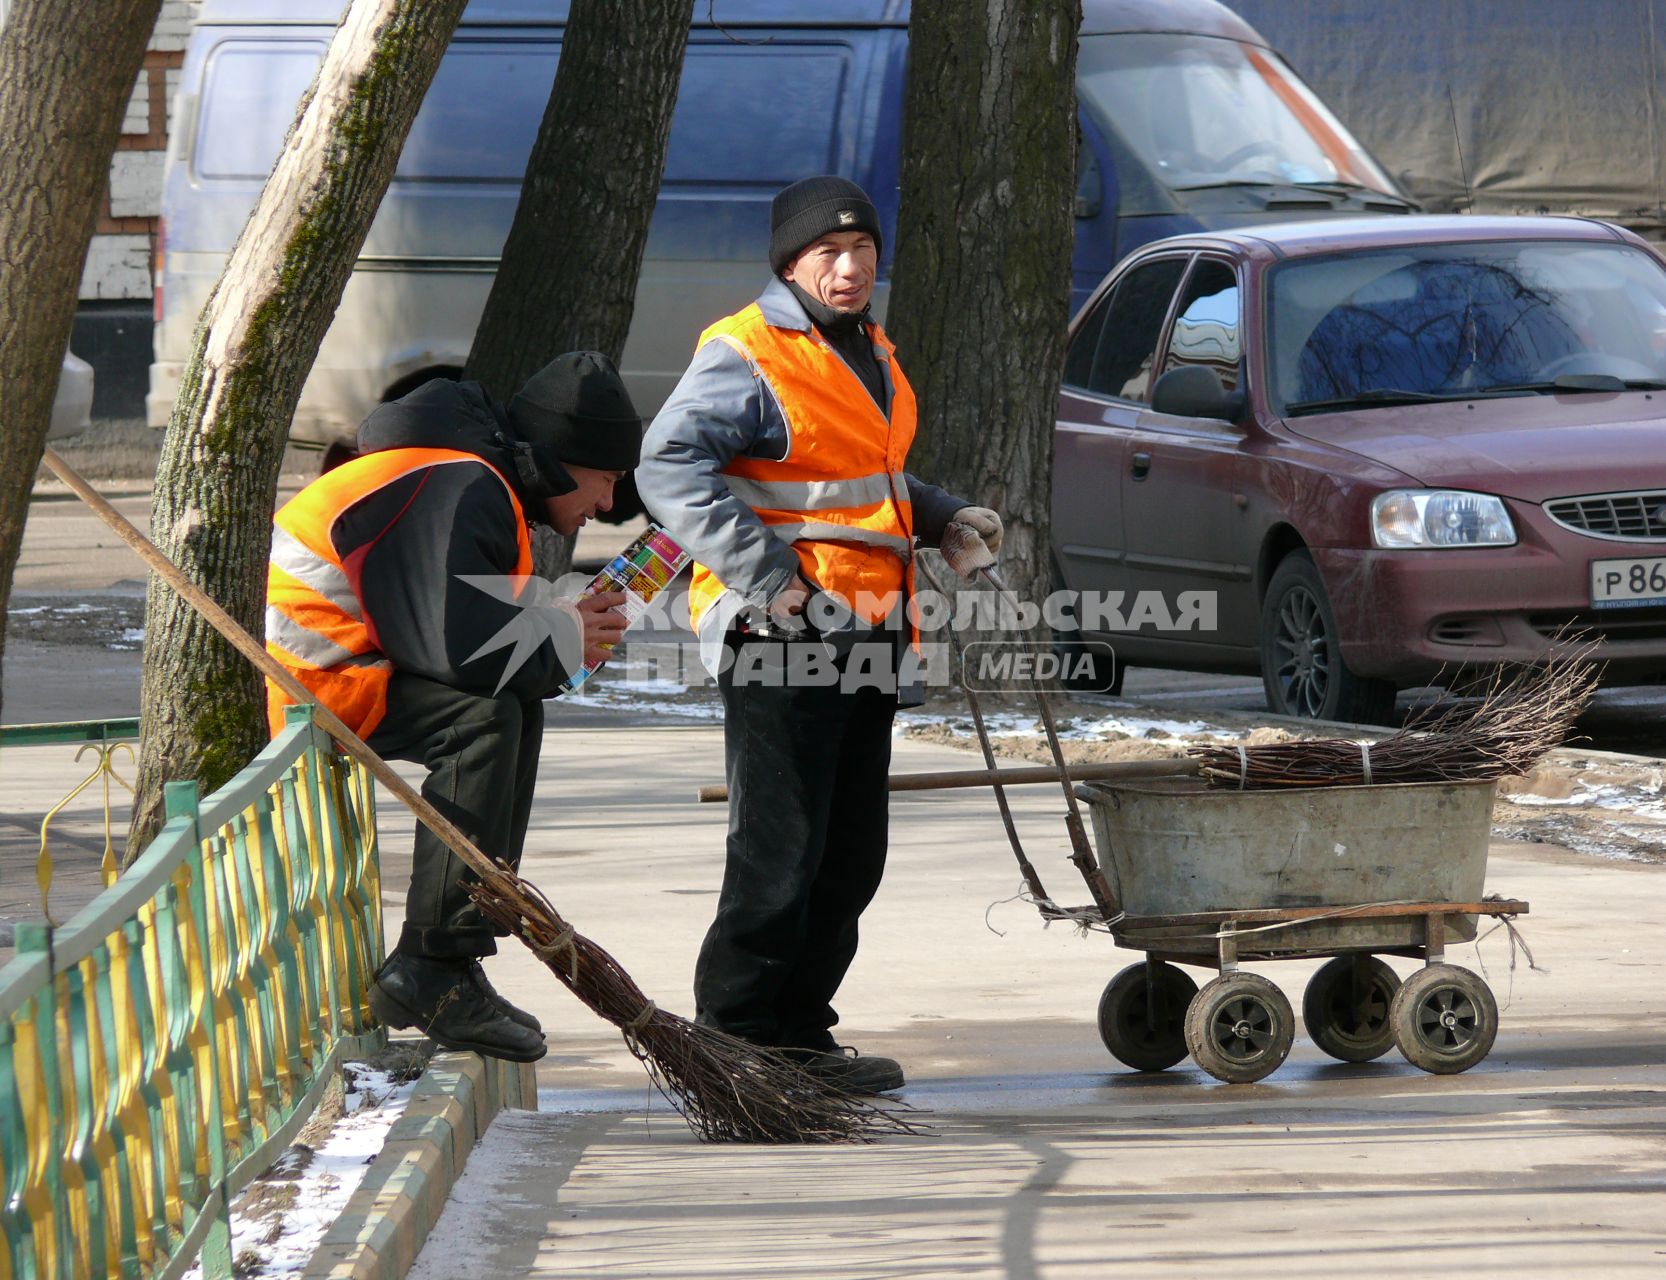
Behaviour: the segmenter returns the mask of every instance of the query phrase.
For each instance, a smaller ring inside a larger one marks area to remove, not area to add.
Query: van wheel
[[[1307,551],[1295,551],[1284,559],[1272,576],[1262,610],[1260,637],[1261,664],[1267,705],[1275,713],[1303,718],[1377,724],[1387,723],[1392,713],[1396,689],[1390,682],[1358,676],[1347,667],[1341,655],[1334,612],[1316,567]]]

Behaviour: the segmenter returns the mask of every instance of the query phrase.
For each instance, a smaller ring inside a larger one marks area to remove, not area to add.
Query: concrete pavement
[[[1450,961],[1487,970],[1503,1011],[1491,1058],[1462,1077],[1424,1076],[1394,1055],[1364,1067],[1331,1063],[1300,1035],[1290,1061],[1261,1085],[1225,1087],[1187,1064],[1155,1078],[1125,1072],[1100,1047],[1093,1016],[1103,983],[1134,955],[1040,920],[1012,895],[1018,879],[986,791],[896,797],[890,870],[840,1002],[846,1041],[902,1059],[911,1077],[905,1100],[932,1113],[934,1135],[846,1149],[703,1147],[650,1091],[616,1033],[582,1008],[517,944],[488,964],[496,983],[544,1020],[552,1051],[539,1068],[541,1114],[509,1113],[486,1135],[412,1274],[419,1277],[1162,1276],[1401,1277],[1450,1270],[1473,1276],[1658,1276],[1666,1265],[1666,1002],[1660,921],[1666,910],[1666,868],[1602,862],[1541,846],[1495,846],[1487,889],[1534,901],[1522,928],[1544,973],[1511,966],[1506,934],[1450,950]],[[606,945],[661,1004],[688,1012],[688,979],[721,873],[724,808],[693,804],[693,787],[720,774],[720,734],[714,727],[649,726],[562,710],[553,716],[525,870],[581,929]],[[1031,787],[1017,806],[1031,855],[1060,899],[1075,897],[1055,792]],[[397,928],[409,823],[383,806],[389,935]],[[895,769],[971,767],[965,754],[902,743]],[[1256,966],[1299,1003],[1310,962]]]

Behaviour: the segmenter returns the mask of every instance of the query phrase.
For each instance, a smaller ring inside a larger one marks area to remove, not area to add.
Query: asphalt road
[[[1666,1045],[1658,916],[1666,904],[1666,868],[1588,859],[1545,846],[1493,845],[1487,889],[1532,900],[1521,926],[1539,969],[1530,970],[1503,933],[1449,950],[1449,961],[1486,973],[1501,1007],[1499,1042],[1486,1060],[1463,1076],[1425,1076],[1394,1053],[1364,1066],[1330,1061],[1299,1031],[1291,1059],[1259,1085],[1222,1086],[1189,1062],[1156,1076],[1132,1073],[1107,1056],[1093,1022],[1101,987],[1135,957],[1103,935],[1045,926],[1013,893],[1018,878],[988,794],[940,791],[893,798],[890,866],[839,1002],[846,1042],[902,1060],[930,1135],[850,1148],[702,1147],[650,1089],[617,1033],[576,1004],[523,947],[509,945],[487,965],[498,987],[543,1020],[551,1051],[538,1067],[541,1112],[508,1114],[487,1134],[411,1275],[413,1280],[502,1280],[517,1276],[954,1278],[1098,1280],[1102,1277],[1407,1278],[1446,1272],[1496,1280],[1658,1277],[1666,1256],[1659,1206],[1666,1191]],[[688,1013],[688,979],[721,874],[725,807],[691,803],[691,784],[722,768],[716,727],[590,728],[557,713],[549,737],[524,871],[667,1008]],[[1027,787],[1015,799],[1018,821],[1049,884],[1072,881],[1055,793]],[[389,805],[381,820],[389,930],[397,928],[407,822]],[[898,744],[898,769],[969,768],[971,755],[908,742]],[[1297,1009],[1314,961],[1251,965],[1286,991]]]

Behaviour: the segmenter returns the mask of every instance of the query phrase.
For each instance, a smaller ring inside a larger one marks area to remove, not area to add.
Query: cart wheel
[[[1246,1083],[1260,1080],[1276,1069],[1287,1057],[1294,1039],[1294,1016],[1289,1001],[1273,983],[1257,975],[1240,971],[1221,975],[1204,986],[1188,1008],[1185,1024],[1185,1040],[1196,1063],[1211,1075],[1230,1083]]]
[[[1389,1014],[1395,1041],[1409,1063],[1429,1073],[1452,1074],[1467,1070],[1488,1055],[1496,1036],[1498,1021],[1496,1002],[1485,982],[1471,971],[1455,965],[1440,963],[1427,966],[1401,984],[1391,1004]]]
[[[1098,1006],[1098,1028],[1106,1048],[1119,1062],[1141,1072],[1159,1072],[1175,1065],[1188,1056],[1184,1028],[1186,1009],[1199,988],[1190,976],[1175,966],[1156,961],[1133,964],[1119,972],[1106,986]],[[1149,991],[1146,979],[1148,968],[1151,979]]]
[[[1368,1062],[1381,1056],[1394,1046],[1394,1034],[1389,1015],[1391,1002],[1400,984],[1398,976],[1385,962],[1373,955],[1338,956],[1321,967],[1309,982],[1304,993],[1303,1016],[1308,1036],[1327,1055],[1345,1062]]]

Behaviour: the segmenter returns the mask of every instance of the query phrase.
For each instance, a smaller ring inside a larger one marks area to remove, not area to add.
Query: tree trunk
[[[158,547],[253,634],[262,635],[271,525],[283,448],[298,397],[404,144],[466,0],[351,0],[261,197],[201,315],[165,438],[152,498],[151,525]],[[141,703],[142,741],[138,788],[127,854],[130,862],[160,827],[162,783],[194,777],[208,790],[225,783],[266,741],[263,686],[255,671],[185,603],[153,577],[149,585]]]
[[[34,478],[39,468],[60,373],[74,318],[80,281],[124,112],[160,7],[160,0],[16,0],[0,27],[0,664],[4,655],[4,624]]]
[[[920,402],[921,419],[911,471],[1000,513],[1006,528],[1001,571],[1020,599],[1041,600],[1049,589],[1050,483],[1056,408],[1069,314],[1076,120],[1074,80],[1080,0],[1035,0],[969,6],[956,0],[915,0],[911,15],[897,251],[887,325]],[[1048,638],[1043,629],[1024,633],[1030,642]]]
[[[552,92],[528,164],[520,201],[468,360],[465,377],[479,380],[493,397],[505,400],[552,357],[571,350],[598,350],[619,362],[631,322],[639,273],[660,184],[694,0],[573,0]],[[538,572],[553,579],[571,569],[572,541],[539,529]]]

